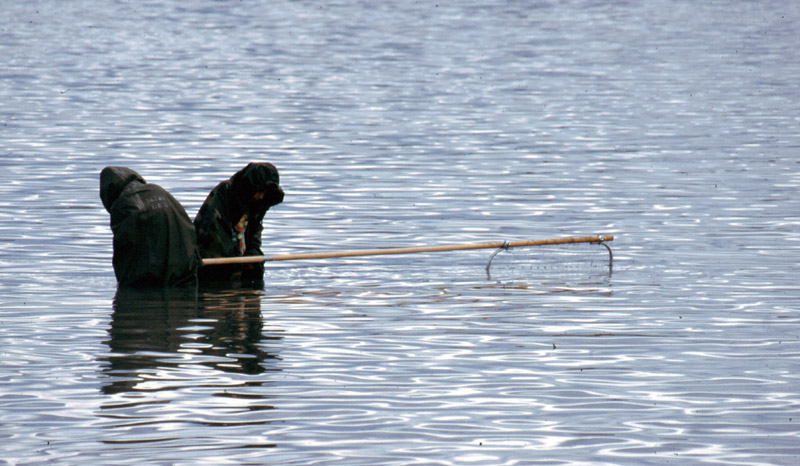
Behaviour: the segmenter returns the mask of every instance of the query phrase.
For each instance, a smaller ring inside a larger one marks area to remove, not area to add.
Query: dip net
[[[544,247],[523,247],[501,248],[492,253],[486,265],[487,278],[500,281],[542,279],[546,281],[563,281],[586,280],[593,281],[598,278],[611,276],[613,266],[613,255],[610,248],[604,243],[578,243],[566,245],[551,245]]]

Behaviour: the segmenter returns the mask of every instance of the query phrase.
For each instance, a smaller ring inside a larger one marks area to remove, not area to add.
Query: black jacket
[[[157,185],[149,184],[135,171],[124,167],[105,167],[100,174],[100,196],[104,206],[111,216],[110,223],[113,234],[113,265],[116,277],[120,286],[139,287],[161,287],[182,284],[193,280],[201,263],[194,227],[182,205],[164,189]]]
[[[280,186],[279,173],[271,163],[250,163],[227,180],[220,183],[210,192],[194,220],[200,252],[203,258],[248,256],[253,255],[264,255],[261,247],[262,221],[269,208],[282,202],[285,195]],[[246,266],[209,266],[202,269],[200,275],[201,281],[228,280],[232,278],[253,279],[258,280],[263,279],[263,262]],[[259,192],[259,200],[253,197]]]

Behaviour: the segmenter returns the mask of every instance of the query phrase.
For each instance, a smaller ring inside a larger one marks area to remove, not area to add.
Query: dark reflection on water
[[[104,431],[99,442],[134,461],[150,461],[153,453],[130,447],[139,444],[155,444],[168,462],[171,449],[253,448],[257,450],[274,447],[274,443],[256,434],[254,429],[273,423],[275,407],[264,391],[278,378],[282,337],[279,330],[265,325],[261,311],[263,289],[184,289],[146,290],[119,289],[114,299],[107,341],[108,352],[98,357],[102,395],[106,397],[99,403],[98,424]],[[196,434],[200,428],[224,429],[225,434],[205,441],[199,446]]]
[[[100,359],[108,364],[102,371],[113,381],[103,387],[103,393],[110,394],[134,390],[148,390],[169,388],[169,386],[149,387],[141,376],[157,368],[176,368],[188,365],[201,365],[221,371],[248,374],[258,374],[271,369],[268,364],[279,357],[264,350],[263,341],[278,342],[281,337],[264,335],[261,313],[261,290],[223,291],[197,290],[191,287],[163,290],[141,290],[120,288],[115,297],[108,344],[111,353]]]

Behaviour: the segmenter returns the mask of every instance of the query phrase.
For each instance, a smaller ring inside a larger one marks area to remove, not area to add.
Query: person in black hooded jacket
[[[231,178],[220,183],[210,192],[194,220],[200,252],[202,258],[229,257],[263,255],[261,248],[262,221],[269,208],[282,202],[285,194],[280,186],[279,174],[274,164],[265,163],[251,163],[234,174]],[[202,282],[235,280],[252,281],[263,281],[264,263],[229,266],[224,264],[201,268],[199,276]]]
[[[160,186],[148,183],[134,170],[124,167],[106,167],[100,173],[100,196],[104,206],[111,216],[110,223],[113,234],[113,268],[120,287],[165,287],[186,284],[196,284],[196,275],[201,262],[194,226],[183,207],[176,199]]]

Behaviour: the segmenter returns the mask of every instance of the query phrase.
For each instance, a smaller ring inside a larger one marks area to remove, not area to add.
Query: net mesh
[[[544,279],[550,282],[555,281],[568,282],[578,280],[591,280],[595,278],[606,277],[610,275],[612,266],[609,250],[603,245],[586,243],[554,246],[541,246],[504,249],[498,250],[487,265],[487,274],[492,279],[503,281],[508,280],[519,280]]]

